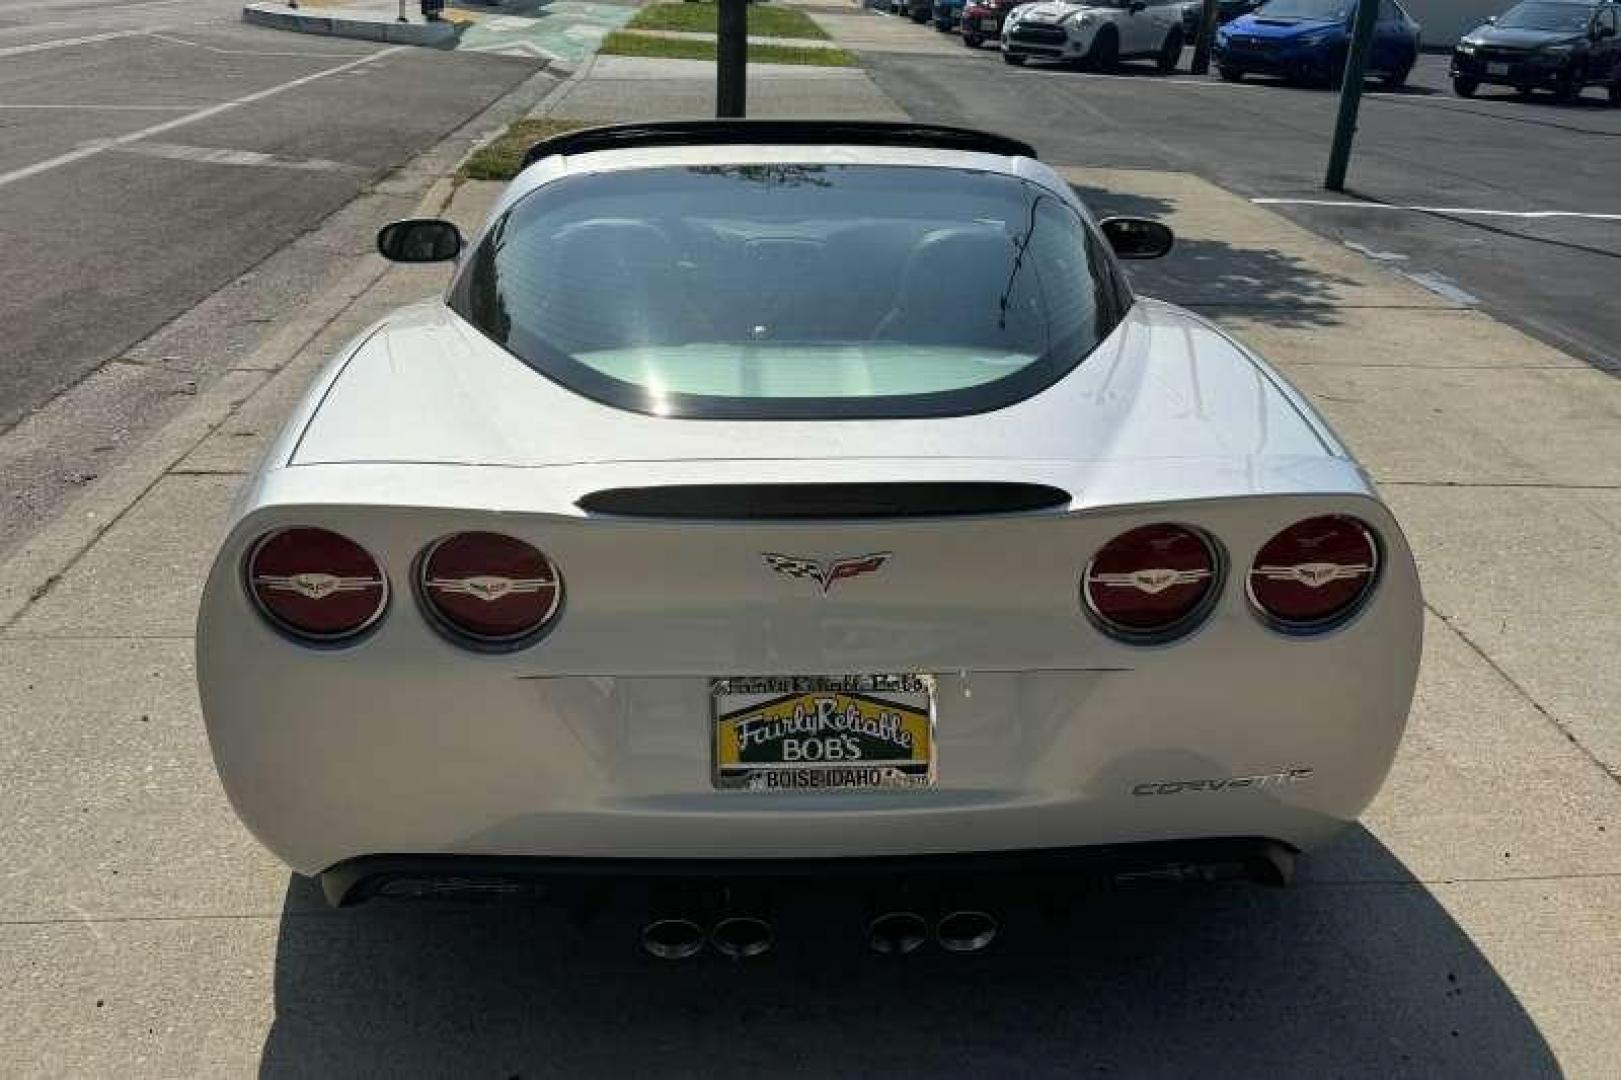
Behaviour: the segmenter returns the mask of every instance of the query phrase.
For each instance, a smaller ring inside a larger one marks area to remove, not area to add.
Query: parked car
[[[948,32],[954,30],[958,27],[966,0],[933,0],[932,21],[934,28],[943,32]]]
[[[929,22],[933,13],[934,0],[904,0],[905,8],[904,13],[913,21],[920,24]]]
[[[1112,68],[1118,60],[1152,56],[1162,71],[1173,71],[1180,58],[1184,42],[1180,0],[1042,0],[1018,7],[1006,18],[1002,38],[1004,62],[1021,65],[1032,59],[1084,62],[1098,71]]]
[[[1217,11],[1217,26],[1224,25],[1232,20],[1255,10],[1260,4],[1262,0],[1219,0]],[[1183,9],[1183,27],[1185,40],[1190,43],[1195,41],[1203,10],[1203,0],[1188,0]]]
[[[1133,293],[1119,260],[1165,255],[1172,234],[1150,219],[1094,217],[1063,175],[1013,138],[910,122],[688,121],[581,130],[538,143],[469,243],[448,220],[397,221],[378,234],[386,258],[454,265],[447,293],[390,313],[343,349],[310,386],[226,522],[196,622],[196,671],[212,754],[232,806],[258,839],[340,905],[375,896],[510,894],[661,879],[670,895],[640,937],[659,956],[761,952],[772,940],[767,889],[861,873],[865,895],[915,895],[918,908],[879,909],[868,939],[893,951],[934,935],[946,948],[977,949],[995,935],[994,911],[952,909],[949,885],[1040,873],[1287,879],[1293,859],[1351,824],[1384,782],[1402,736],[1418,668],[1424,608],[1403,533],[1363,468],[1283,376],[1208,319]]]
[[[1537,88],[1550,88],[1561,101],[1574,100],[1586,85],[1607,86],[1610,104],[1621,106],[1621,7],[1613,3],[1575,3],[1552,0],[1528,0],[1466,35],[1455,47],[1450,68],[1456,94],[1471,98],[1482,84],[1506,85],[1526,94]]]
[[[986,40],[999,43],[1008,12],[1031,0],[969,0],[962,11],[961,32],[964,45],[970,48],[979,48]]]
[[[1237,81],[1252,73],[1269,74],[1300,83],[1336,83],[1343,77],[1356,7],[1355,0],[1269,0],[1252,13],[1237,18],[1218,31],[1213,52],[1222,79]],[[1379,11],[1367,72],[1391,89],[1404,85],[1420,51],[1421,26],[1394,0],[1378,0]]]

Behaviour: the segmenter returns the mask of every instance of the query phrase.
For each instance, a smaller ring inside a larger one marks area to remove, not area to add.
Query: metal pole
[[[743,118],[746,114],[747,18],[747,0],[719,0],[717,16],[717,105],[716,114],[718,118]]]
[[[1209,59],[1218,19],[1219,5],[1218,0],[1203,0],[1200,22],[1194,45],[1194,52],[1190,66],[1190,73],[1197,75],[1206,75],[1209,69]]]
[[[1364,82],[1381,0],[1360,0],[1355,16],[1354,29],[1342,85],[1337,119],[1324,187],[1332,191],[1343,191]]]

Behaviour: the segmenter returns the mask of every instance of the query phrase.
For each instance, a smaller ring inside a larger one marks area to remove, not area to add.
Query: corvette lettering
[[[885,565],[892,556],[888,551],[863,555],[838,558],[825,562],[803,557],[774,553],[762,553],[762,558],[770,569],[785,576],[811,580],[819,583],[824,595],[839,581],[875,572]]]
[[[1130,792],[1135,796],[1174,795],[1184,792],[1215,792],[1270,787],[1288,786],[1308,779],[1315,773],[1313,768],[1293,768],[1273,773],[1224,778],[1147,782],[1135,785]]]

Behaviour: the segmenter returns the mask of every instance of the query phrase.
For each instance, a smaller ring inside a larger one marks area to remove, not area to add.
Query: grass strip
[[[715,60],[718,53],[715,42],[664,38],[615,30],[607,36],[599,50],[599,54],[676,59]],[[801,47],[751,44],[748,49],[748,60],[753,63],[769,63],[813,66],[856,67],[857,61],[853,54],[841,49],[822,47]]]
[[[688,2],[656,3],[642,9],[628,24],[629,29],[717,33],[717,5],[712,2]],[[798,10],[751,4],[748,11],[748,32],[752,35],[827,40],[827,35],[809,16]]]
[[[593,125],[593,121],[550,119],[521,119],[514,122],[500,135],[479,147],[458,170],[455,180],[506,181],[511,179],[520,171],[524,155],[533,144],[551,136]]]

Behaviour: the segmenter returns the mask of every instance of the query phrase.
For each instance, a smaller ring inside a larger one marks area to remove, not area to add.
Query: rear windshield
[[[1050,385],[1086,356],[1117,323],[1129,298],[1093,233],[1069,205],[1042,187],[1006,175],[936,168],[778,164],[651,168],[567,178],[544,186],[512,206],[471,254],[452,291],[451,306],[483,333],[544,374],[588,397],[635,411],[685,417],[796,418],[951,415],[999,408]]]

